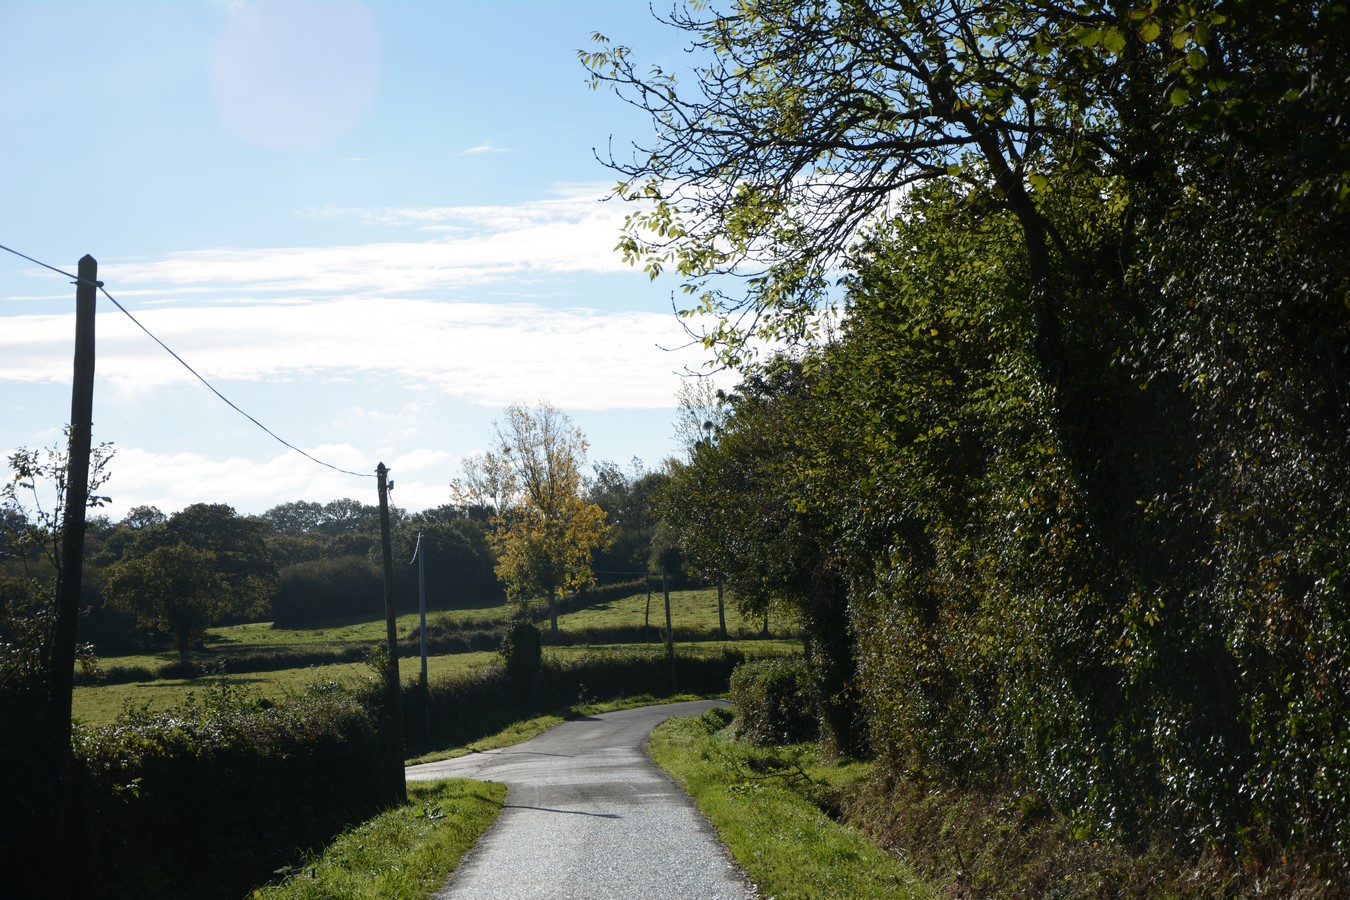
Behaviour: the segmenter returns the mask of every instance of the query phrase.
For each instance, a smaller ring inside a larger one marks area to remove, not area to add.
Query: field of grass
[[[212,629],[209,644],[213,649],[222,650],[231,646],[252,647],[268,647],[381,641],[385,639],[386,625],[382,610],[374,610],[370,616],[338,619],[319,627],[301,628],[275,628],[269,623],[251,623]],[[467,627],[490,623],[509,615],[510,609],[502,600],[490,600],[460,605],[451,610],[428,611],[428,624],[438,619],[448,619]],[[419,625],[419,613],[415,608],[417,598],[400,598],[399,607],[413,606],[412,611],[400,611],[396,616],[396,629],[400,636],[411,634]]]
[[[631,627],[640,627],[646,622],[654,629],[665,629],[663,596],[659,589],[651,592],[648,612],[648,595],[644,592],[613,601],[602,603],[559,616],[560,631]],[[715,630],[718,626],[716,589],[679,590],[671,593],[672,626],[676,629]],[[761,618],[744,618],[729,599],[725,604],[726,621],[729,637],[754,637],[759,635],[763,622]],[[785,623],[771,618],[770,625],[773,634],[781,634],[785,629]]]
[[[340,650],[384,642],[386,625],[382,616],[375,612],[368,617],[339,619],[314,628],[273,628],[269,622],[211,628],[203,650],[193,653],[193,662],[208,669],[222,664],[226,674],[215,676],[256,691],[258,696],[277,701],[313,682],[357,680],[372,677],[372,670],[362,662],[285,666],[288,652]],[[204,682],[201,678],[160,678],[76,687],[72,709],[76,720],[94,725],[110,723],[126,706],[162,708],[181,702],[189,692],[202,690]],[[642,626],[646,612],[647,594],[641,593],[559,616],[560,631],[576,634]],[[709,634],[717,628],[716,590],[672,591],[672,618],[678,636],[683,629]],[[659,652],[664,618],[663,596],[657,590],[651,594],[651,640],[638,643],[584,643],[544,648],[550,656],[564,659],[595,652],[643,649]],[[430,633],[438,621],[448,621],[458,628],[473,628],[506,618],[511,609],[499,601],[427,614]],[[728,604],[727,623],[731,641],[675,641],[678,652],[716,654],[739,643],[737,637],[757,638],[762,622],[745,620]],[[429,655],[428,678],[434,681],[456,676],[495,661],[496,653],[481,651]],[[137,668],[153,673],[177,661],[177,653],[169,652],[103,658],[100,665],[112,674],[118,669]],[[230,658],[276,653],[278,666],[270,671],[230,672]],[[789,637],[755,641],[746,647],[757,653],[790,652],[800,647],[800,642]],[[395,621],[400,638],[409,636],[420,623],[417,611],[399,615]],[[403,654],[400,664],[402,680],[414,680],[420,672],[420,658]],[[783,623],[770,621],[775,635],[785,632]]]
[[[75,687],[73,701],[73,715],[76,720],[90,725],[109,724],[128,705],[137,708],[148,704],[151,709],[162,709],[182,702],[189,692],[200,691],[214,678],[223,677],[229,684],[254,690],[259,697],[275,701],[302,690],[308,684],[332,681],[353,682],[375,677],[373,670],[366,664],[357,662],[260,672],[178,679],[165,678],[133,683]],[[498,656],[492,652],[475,652],[428,657],[428,678],[432,681],[456,676],[493,662]],[[420,672],[420,659],[403,657],[400,662],[400,674],[403,681],[416,679]]]

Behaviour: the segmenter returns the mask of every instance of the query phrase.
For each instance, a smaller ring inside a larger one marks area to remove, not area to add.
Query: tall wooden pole
[[[425,551],[425,534],[419,530],[416,554],[418,563],[419,601],[420,636],[420,684],[425,692],[428,685],[428,645],[426,615]]]
[[[423,708],[423,736],[429,739],[431,734],[430,723],[430,700],[428,676],[428,643],[426,613],[426,593],[425,562],[427,550],[424,532],[419,531],[416,554],[418,563],[420,637],[420,675],[421,701]]]
[[[81,590],[91,447],[94,371],[95,365],[95,322],[97,287],[97,261],[86,254],[79,262],[76,295],[76,330],[71,414],[69,427],[68,464],[63,512],[61,552],[55,602],[56,621],[51,657],[50,697],[56,746],[62,754],[68,753],[71,730],[71,714],[77,619]]]
[[[385,722],[390,784],[392,792],[399,803],[406,803],[406,778],[403,765],[403,733],[394,596],[394,582],[391,533],[389,524],[387,467],[380,461],[377,471],[383,564],[384,602],[386,617],[388,664],[386,676]]]
[[[663,563],[662,568],[662,587],[664,599],[666,628],[667,653],[671,664],[671,688],[672,694],[676,692],[676,678],[675,657],[673,637],[673,630],[669,589],[667,572]]]

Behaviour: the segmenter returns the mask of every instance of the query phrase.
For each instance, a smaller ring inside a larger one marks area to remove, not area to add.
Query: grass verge
[[[777,898],[870,897],[902,898],[935,896],[916,874],[855,829],[835,822],[821,808],[821,803],[848,782],[866,777],[865,766],[823,766],[817,749],[804,745],[787,751],[761,751],[734,740],[727,726],[730,716],[726,710],[713,710],[697,718],[672,719],[654,731],[647,748],[656,763],[680,782],[712,822],[733,856],[765,895]]]
[[[253,891],[249,900],[317,900],[340,897],[353,900],[428,897],[444,885],[463,856],[498,815],[507,794],[505,785],[458,779],[408,784],[409,802],[345,831],[323,851],[287,872],[280,880]]]

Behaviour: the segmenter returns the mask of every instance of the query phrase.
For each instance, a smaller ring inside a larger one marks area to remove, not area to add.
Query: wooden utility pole
[[[671,690],[673,694],[676,690],[676,677],[672,619],[667,572],[663,563],[662,570],[662,588],[664,597],[667,653],[671,664]]]
[[[430,721],[430,700],[428,676],[428,643],[426,613],[426,582],[425,578],[426,536],[423,531],[419,531],[415,556],[418,563],[420,638],[420,674],[419,685],[421,689],[421,701],[423,708],[423,736],[429,739],[431,734]]]
[[[391,789],[398,803],[406,803],[406,778],[403,765],[403,730],[398,661],[397,634],[395,616],[392,546],[389,518],[387,467],[380,461],[377,468],[384,590],[384,602],[386,619],[388,665],[386,673],[386,689],[384,723]]]
[[[55,745],[63,755],[69,752],[77,619],[81,590],[91,447],[93,394],[95,359],[95,322],[97,287],[97,261],[86,254],[79,262],[76,295],[76,329],[72,399],[67,456],[66,495],[64,499],[60,559],[55,601],[56,620],[49,681]]]

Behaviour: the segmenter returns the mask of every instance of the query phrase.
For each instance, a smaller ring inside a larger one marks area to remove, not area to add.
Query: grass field
[[[663,629],[665,625],[663,596],[659,589],[650,594],[650,607],[648,611],[648,595],[644,592],[613,601],[598,604],[559,617],[559,631],[641,626],[647,621],[654,629]],[[677,630],[684,628],[711,631],[718,627],[717,594],[715,589],[675,591],[671,592],[672,624]],[[754,637],[760,633],[763,623],[762,618],[744,618],[729,600],[725,603],[728,634],[732,637]],[[786,623],[772,618],[770,624],[772,634],[780,634],[786,630]]]
[[[260,672],[173,679],[167,678],[132,683],[77,687],[74,692],[73,715],[77,721],[93,725],[110,723],[127,705],[137,708],[148,704],[151,709],[159,709],[180,703],[191,691],[199,691],[214,677],[223,677],[231,685],[251,688],[261,697],[276,701],[303,690],[307,684],[332,681],[353,682],[374,677],[375,673],[367,664],[357,662]],[[428,679],[435,680],[450,677],[490,663],[497,657],[492,651],[428,657]],[[414,658],[400,660],[400,673],[403,680],[415,679],[420,671],[420,660]]]
[[[278,701],[314,682],[351,681],[373,677],[373,671],[362,662],[299,666],[259,672],[229,673],[229,658],[272,651],[337,649],[381,643],[385,638],[386,620],[377,613],[368,617],[340,619],[315,628],[278,629],[265,622],[212,628],[202,651],[192,654],[197,665],[223,664],[226,675],[191,678],[166,678],[76,687],[72,710],[77,721],[94,725],[111,723],[126,707],[160,709],[179,703],[192,691],[200,691],[210,677],[224,677],[229,683],[256,691],[260,697]],[[558,625],[563,633],[642,626],[646,612],[647,594],[641,593],[560,616]],[[676,628],[710,633],[717,628],[716,590],[672,591],[672,621]],[[565,659],[594,652],[661,648],[659,629],[664,627],[663,597],[658,590],[651,594],[651,641],[646,643],[580,644],[544,648],[549,656]],[[763,621],[745,620],[728,604],[727,625],[731,641],[676,641],[676,648],[683,653],[720,653],[726,646],[739,646],[738,638],[758,636]],[[431,655],[428,659],[428,678],[434,681],[450,678],[491,663],[498,657],[491,651]],[[470,628],[506,617],[511,609],[499,601],[428,614],[429,632],[438,619]],[[104,658],[101,663],[106,670],[135,667],[155,671],[177,661],[177,653],[169,652]],[[801,646],[798,640],[784,638],[752,641],[748,646],[759,652],[788,652]],[[410,635],[420,622],[417,611],[400,614],[395,621],[400,637]],[[404,681],[415,679],[421,670],[418,656],[402,656],[400,663],[401,676]],[[784,624],[771,621],[773,634],[783,634]]]

